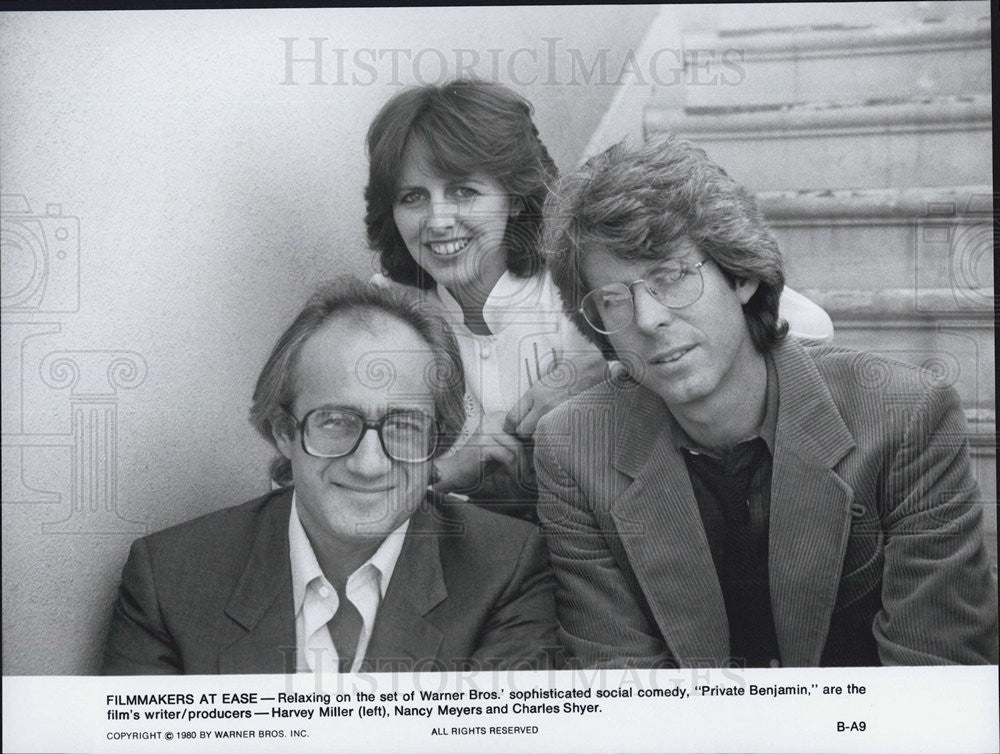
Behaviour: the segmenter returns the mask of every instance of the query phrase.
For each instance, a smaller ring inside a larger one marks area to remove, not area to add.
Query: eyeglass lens
[[[686,261],[672,261],[654,268],[642,279],[631,284],[613,283],[594,290],[586,295],[581,304],[581,310],[589,325],[596,330],[605,334],[617,332],[629,326],[634,320],[634,301],[633,286],[642,283],[657,302],[668,308],[682,308],[695,302],[702,295],[703,283],[700,264],[692,264]]]
[[[427,460],[433,453],[437,441],[435,421],[429,416],[419,412],[393,412],[374,423],[384,450],[390,458],[401,461],[414,462]],[[307,452],[320,457],[337,457],[349,454],[355,450],[366,428],[366,423],[363,417],[353,412],[333,409],[317,409],[306,416],[302,433]]]

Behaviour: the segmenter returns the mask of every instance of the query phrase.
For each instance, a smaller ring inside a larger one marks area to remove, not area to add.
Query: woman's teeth
[[[469,244],[469,239],[458,239],[451,241],[445,241],[429,242],[430,249],[435,255],[446,256],[455,254],[463,250]]]

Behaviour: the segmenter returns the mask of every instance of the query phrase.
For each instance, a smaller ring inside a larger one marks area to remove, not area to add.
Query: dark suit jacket
[[[870,354],[787,340],[773,352],[779,399],[773,463],[769,535],[770,594],[782,664],[790,666],[997,662],[996,587],[981,532],[982,506],[970,469],[964,416],[954,390],[936,384],[927,371]],[[631,382],[604,383],[561,406],[543,419],[536,435],[536,465],[541,492],[539,511],[556,574],[560,639],[583,665],[720,665],[729,654],[728,624],[721,590],[684,460],[670,441],[666,406],[657,396]]]
[[[239,506],[221,510],[135,541],[126,563],[104,655],[104,674],[154,674],[277,673],[294,672],[296,638],[288,539],[291,492],[284,489]],[[465,504],[451,506],[429,497],[414,514],[387,591],[378,613],[362,670],[366,672],[548,667],[555,647],[554,587],[543,542],[535,526]]]

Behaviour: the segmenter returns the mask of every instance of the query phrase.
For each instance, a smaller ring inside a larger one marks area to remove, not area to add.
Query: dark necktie
[[[338,589],[339,606],[334,616],[327,624],[334,645],[337,651],[339,659],[339,672],[344,673],[350,672],[363,624],[362,616],[352,602],[347,598],[344,590]]]

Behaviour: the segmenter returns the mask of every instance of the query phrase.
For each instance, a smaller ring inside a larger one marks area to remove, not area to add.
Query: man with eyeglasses
[[[970,469],[964,414],[957,393],[921,369],[879,356],[789,338],[776,306],[784,284],[783,259],[752,197],[692,143],[669,135],[631,150],[618,144],[561,182],[546,208],[548,263],[571,318],[607,355],[625,365],[626,375],[596,387],[555,409],[538,426],[535,461],[541,493],[538,509],[556,573],[560,638],[582,666],[777,666],[971,664],[997,661],[996,587],[982,533],[982,502]]]
[[[540,669],[555,659],[553,585],[543,541],[535,526],[466,504],[450,504],[429,492],[434,460],[447,450],[463,423],[464,380],[457,345],[446,323],[404,293],[349,280],[320,289],[279,339],[259,377],[251,410],[252,425],[280,452],[271,475],[280,488],[254,501],[213,513],[136,541],[127,561],[104,652],[104,674],[452,671],[482,669]]]

